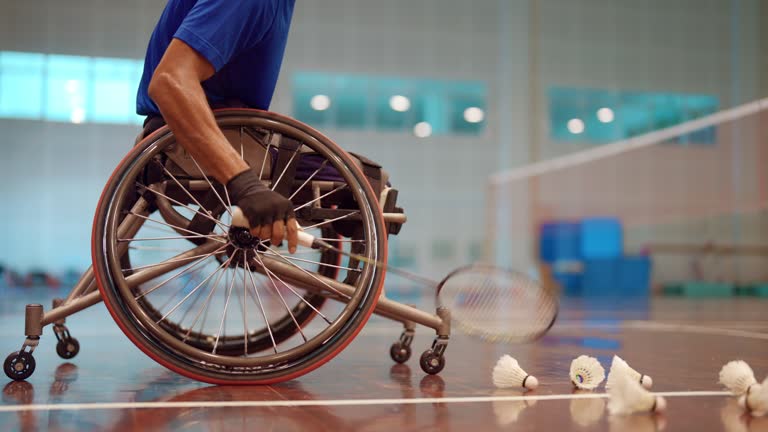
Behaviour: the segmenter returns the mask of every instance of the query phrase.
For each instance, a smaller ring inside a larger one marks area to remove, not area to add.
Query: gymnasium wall
[[[397,188],[410,219],[390,250],[428,274],[437,274],[480,254],[485,226],[485,181],[487,174],[575,148],[550,146],[547,136],[545,89],[552,85],[709,92],[724,96],[724,105],[747,99],[755,90],[755,63],[749,43],[732,55],[730,1],[635,2],[630,0],[519,1],[479,0],[472,2],[453,0],[324,0],[320,2],[298,2],[284,65],[272,109],[291,114],[291,74],[305,70],[436,79],[482,80],[489,88],[486,131],[479,137],[444,136],[419,139],[407,133],[323,130],[346,148],[366,154],[384,164]],[[53,269],[86,266],[89,260],[88,232],[98,193],[112,167],[134,141],[136,127],[85,124],[76,125],[0,119],[0,144],[5,154],[0,179],[4,201],[0,224],[0,262],[24,269],[38,266]],[[20,2],[1,0],[9,12],[0,18],[0,50],[8,50],[94,56],[140,58],[164,2],[153,0],[118,2],[84,0]],[[738,20],[743,41],[751,41],[758,26],[746,9]],[[515,251],[528,250],[520,244],[513,245]],[[660,44],[667,46],[666,50],[650,50]],[[527,206],[525,198],[513,206]],[[741,78],[734,82],[736,65]]]

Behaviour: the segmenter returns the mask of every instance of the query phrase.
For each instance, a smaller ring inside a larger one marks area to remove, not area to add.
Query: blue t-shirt
[[[202,83],[210,104],[221,103],[230,100],[237,100],[252,108],[268,109],[274,92],[287,40],[295,0],[170,0],[162,14],[149,42],[143,73],[137,96],[137,113],[141,115],[159,115],[160,111],[148,94],[149,83],[156,68],[173,38],[183,41],[209,61],[215,69],[215,75]]]

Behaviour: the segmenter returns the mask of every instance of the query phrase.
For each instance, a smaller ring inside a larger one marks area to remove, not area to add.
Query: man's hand
[[[295,218],[292,202],[281,195],[267,188],[252,170],[248,169],[233,177],[227,184],[227,190],[234,204],[241,208],[251,227],[251,234],[261,239],[268,240],[274,245],[279,245],[287,235],[289,252],[294,254],[298,241],[298,224]]]

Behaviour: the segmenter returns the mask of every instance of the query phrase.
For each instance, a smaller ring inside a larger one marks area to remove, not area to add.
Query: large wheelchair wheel
[[[291,256],[283,245],[271,245],[268,239],[255,239],[245,230],[230,226],[232,207],[225,189],[202,170],[198,162],[177,145],[174,135],[165,126],[145,139],[119,164],[103,191],[94,219],[92,244],[94,273],[105,304],[120,328],[142,351],[168,368],[196,380],[225,384],[268,384],[298,377],[329,361],[354,339],[371,314],[383,287],[384,271],[370,264],[330,252],[301,248]],[[355,160],[330,140],[301,122],[272,113],[254,110],[225,110],[216,113],[217,121],[232,145],[267,184],[293,201],[299,223],[313,235],[374,261],[386,261],[386,230],[375,195]]]

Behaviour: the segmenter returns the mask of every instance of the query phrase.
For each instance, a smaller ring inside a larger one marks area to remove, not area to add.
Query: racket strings
[[[452,312],[452,322],[463,332],[489,340],[524,342],[538,338],[547,331],[555,319],[558,308],[556,297],[536,282],[521,274],[489,266],[472,266],[453,273],[442,282],[438,294],[439,303],[450,308]]]

